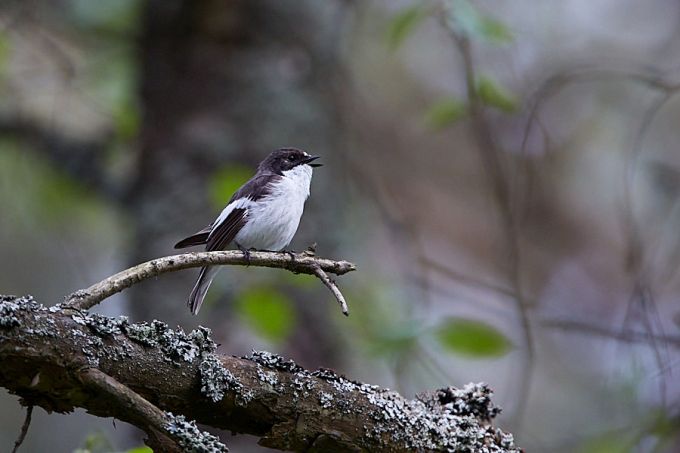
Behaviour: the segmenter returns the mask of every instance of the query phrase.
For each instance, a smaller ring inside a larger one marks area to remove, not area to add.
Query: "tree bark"
[[[350,380],[330,370],[307,371],[292,361],[270,353],[253,351],[247,358],[218,355],[208,329],[200,328],[190,333],[171,329],[162,322],[131,324],[123,317],[115,319],[58,307],[45,308],[28,297],[0,296],[0,385],[22,397],[22,404],[39,406],[48,411],[68,412],[79,406],[95,415],[121,419],[143,429],[149,435],[148,444],[160,451],[224,451],[224,447],[215,437],[197,430],[184,416],[210,426],[259,436],[261,445],[282,450],[299,451],[408,451],[519,452],[511,436],[492,426],[490,422],[501,411],[490,402],[491,392],[485,384],[471,384],[460,390],[449,388],[425,394],[414,400],[407,400],[395,392]]]

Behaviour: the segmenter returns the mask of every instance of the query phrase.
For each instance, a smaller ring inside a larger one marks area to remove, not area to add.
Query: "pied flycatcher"
[[[206,244],[206,251],[224,250],[232,242],[247,256],[250,249],[274,251],[280,251],[290,243],[297,229],[303,212],[304,204],[310,193],[310,184],[312,176],[312,167],[317,167],[322,165],[314,162],[320,156],[311,156],[305,152],[294,148],[283,148],[274,151],[260,163],[254,176],[248,181],[232,196],[227,205],[213,223],[195,234],[184,239],[175,245],[176,249]],[[194,315],[198,313],[209,287],[220,267],[216,266],[201,267],[198,279],[189,296],[188,305]]]

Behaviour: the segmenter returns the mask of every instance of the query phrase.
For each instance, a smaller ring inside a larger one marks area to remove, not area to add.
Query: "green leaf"
[[[144,446],[140,447],[138,447],[127,450],[127,452],[125,453],[153,453],[153,451],[151,448]]]
[[[415,6],[404,9],[394,16],[390,21],[387,32],[387,41],[391,50],[396,50],[413,31],[418,24],[427,14],[423,7],[419,5],[415,5]]]
[[[295,324],[295,314],[290,300],[283,294],[271,288],[264,288],[260,287],[248,290],[242,293],[237,302],[237,312],[253,331],[267,340],[277,343],[281,342],[289,336]]]
[[[517,109],[517,101],[515,96],[497,83],[497,82],[490,78],[485,76],[480,76],[476,83],[475,89],[480,99],[487,105],[498,109],[507,113],[511,113]]]
[[[482,13],[467,0],[450,0],[448,4],[447,24],[453,29],[471,38],[480,38],[486,41],[494,43],[506,43],[512,41],[513,37],[511,32],[503,23],[492,17]]]
[[[500,332],[492,326],[482,322],[468,319],[452,317],[447,319],[435,329],[435,336],[442,346],[450,352],[463,356],[480,358],[491,357],[499,357],[505,355],[512,347],[512,343]]]
[[[83,447],[73,451],[74,453],[78,452],[87,453],[98,453],[109,452],[113,450],[113,446],[110,441],[104,433],[100,432],[96,432],[94,433],[88,434],[86,438],[83,443]]]
[[[623,433],[609,432],[587,441],[578,449],[578,453],[632,453],[634,450],[635,438],[629,434]]]
[[[489,16],[482,16],[480,27],[481,31],[481,35],[489,41],[499,43],[505,43],[510,42],[514,39],[512,33],[505,24]]]
[[[447,98],[439,101],[432,105],[425,116],[425,123],[434,129],[441,129],[451,125],[465,116],[467,112],[466,104],[455,98]]]
[[[209,186],[210,199],[213,205],[218,209],[222,209],[231,197],[252,175],[252,170],[246,166],[240,165],[230,165],[219,170],[212,175]]]

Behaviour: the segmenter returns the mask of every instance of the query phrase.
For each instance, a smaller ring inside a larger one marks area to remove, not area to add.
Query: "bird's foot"
[[[248,268],[250,265],[251,255],[250,250],[245,248],[239,244],[237,242],[236,244],[238,248],[243,254],[247,264],[246,264]]]

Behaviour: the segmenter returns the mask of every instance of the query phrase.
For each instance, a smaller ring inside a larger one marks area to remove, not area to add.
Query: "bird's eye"
[[[288,160],[292,162],[293,161],[295,161],[295,156],[293,155],[289,155],[287,158]]]

